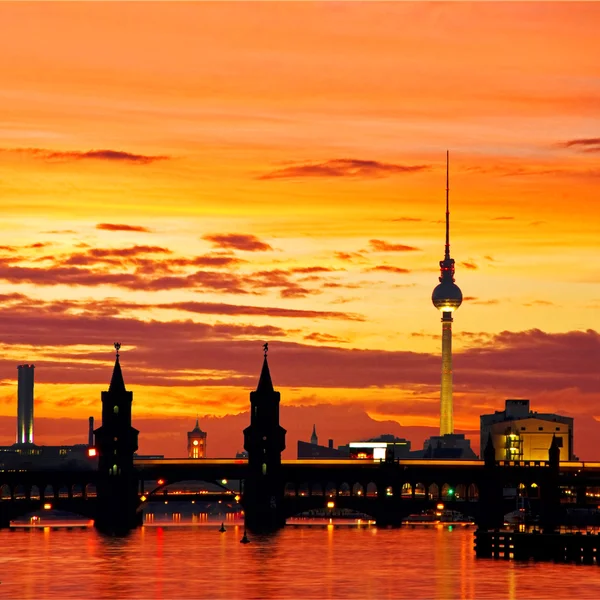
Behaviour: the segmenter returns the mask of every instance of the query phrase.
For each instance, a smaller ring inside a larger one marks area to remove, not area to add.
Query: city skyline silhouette
[[[308,439],[314,422],[323,437],[341,441],[388,432],[410,439],[416,448],[439,428],[441,330],[430,300],[442,244],[446,148],[452,152],[452,251],[464,296],[453,338],[454,430],[477,440],[479,414],[501,410],[506,398],[529,398],[537,410],[575,417],[576,455],[593,458],[600,398],[598,314],[596,165],[599,142],[592,86],[598,71],[594,5],[573,10],[558,3],[543,10],[517,5],[476,7],[408,4],[312,6],[299,3],[278,11],[263,5],[147,5],[142,18],[135,6],[90,5],[81,19],[70,6],[2,5],[1,22],[14,24],[0,42],[8,63],[0,109],[8,116],[0,149],[0,177],[4,207],[0,256],[0,445],[14,442],[17,364],[36,364],[36,441],[49,444],[85,439],[85,419],[98,415],[96,401],[111,365],[110,343],[121,339],[128,386],[135,391],[135,423],[142,433],[139,450],[180,456],[197,413],[210,438],[210,455],[232,455],[241,448],[248,390],[255,388],[261,343],[269,341],[273,379],[282,395],[281,416],[292,449],[295,439]],[[32,15],[46,26],[32,31]],[[410,34],[401,33],[406,23],[418,24]]]

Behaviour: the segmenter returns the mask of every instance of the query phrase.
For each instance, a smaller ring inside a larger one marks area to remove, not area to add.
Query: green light
[[[450,488],[448,491],[448,495],[451,496],[455,495],[454,494],[454,490]]]

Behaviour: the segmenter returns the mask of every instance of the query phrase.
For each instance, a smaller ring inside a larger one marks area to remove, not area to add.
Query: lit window
[[[264,462],[262,465],[262,472],[263,476],[266,476],[267,472],[267,466]]]

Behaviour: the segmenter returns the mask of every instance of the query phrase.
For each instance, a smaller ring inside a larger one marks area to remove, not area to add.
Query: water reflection
[[[23,599],[68,598],[227,598],[507,598],[515,599],[562,598],[577,594],[578,598],[600,598],[600,569],[593,567],[474,559],[472,529],[442,527],[424,528],[378,529],[372,526],[349,526],[333,522],[310,526],[291,526],[272,536],[250,535],[251,545],[239,544],[243,529],[237,521],[227,521],[225,533],[219,533],[220,520],[189,524],[160,524],[155,520],[154,524],[135,531],[125,538],[102,536],[92,529],[56,529],[47,527],[0,532],[2,597]],[[573,581],[581,582],[574,593]]]

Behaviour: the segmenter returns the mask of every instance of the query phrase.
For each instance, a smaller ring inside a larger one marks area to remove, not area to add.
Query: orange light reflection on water
[[[224,533],[219,532],[221,517],[202,526],[178,524],[143,527],[122,538],[104,536],[89,528],[70,529],[37,528],[0,531],[0,544],[12,551],[3,554],[2,597],[28,600],[50,598],[147,598],[164,599],[190,597],[225,598],[424,598],[488,598],[535,599],[547,598],[550,589],[554,598],[569,597],[576,577],[578,599],[600,598],[600,568],[589,566],[476,559],[473,550],[473,529],[450,527],[378,529],[373,525],[352,526],[339,521],[325,522],[310,526],[292,525],[273,535],[249,534],[250,544],[239,544],[243,529],[236,522],[227,522]]]

